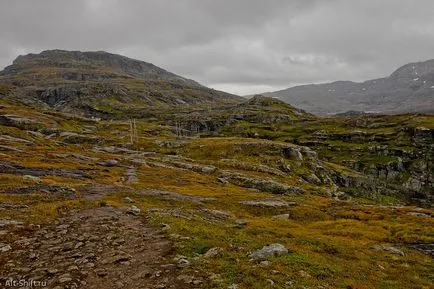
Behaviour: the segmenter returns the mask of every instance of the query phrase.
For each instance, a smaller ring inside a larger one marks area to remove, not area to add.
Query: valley
[[[431,288],[433,283],[434,217],[434,115],[420,113],[319,117],[273,98],[257,95],[248,100],[204,87],[195,82],[146,66],[114,55],[55,52],[21,58],[0,74],[0,254],[2,285],[9,279],[45,281],[49,288],[355,288]],[[71,70],[80,71],[80,76],[71,76]]]

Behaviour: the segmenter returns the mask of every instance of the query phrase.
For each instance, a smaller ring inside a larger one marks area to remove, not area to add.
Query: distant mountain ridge
[[[62,111],[77,112],[90,116],[120,115],[132,109],[140,110],[206,103],[240,103],[243,99],[238,96],[208,88],[195,81],[175,74],[149,63],[102,51],[88,52],[57,50],[49,50],[36,54],[30,54],[17,57],[12,64],[0,72],[0,96],[17,99],[30,104],[44,104]]]
[[[150,63],[103,51],[93,51],[87,52],[59,50],[47,50],[37,54],[20,55],[14,60],[12,65],[5,68],[4,71],[5,74],[12,74],[20,69],[25,69],[30,66],[37,67],[51,66],[68,69],[79,69],[84,68],[91,69],[110,68],[120,73],[125,73],[131,76],[157,80],[167,80],[199,86],[200,84],[192,80],[188,79],[167,71]]]
[[[263,93],[265,95],[278,98],[297,107],[312,113],[320,115],[343,113],[350,111],[355,111],[394,114],[398,113],[417,112],[434,113],[434,60],[407,64],[399,68],[388,77],[370,80],[362,82],[342,81],[338,81],[330,83],[305,85],[297,86],[282,90],[273,92]]]

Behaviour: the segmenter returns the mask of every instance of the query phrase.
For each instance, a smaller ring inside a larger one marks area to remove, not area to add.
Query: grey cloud
[[[19,54],[56,48],[86,50],[106,50],[150,62],[181,75],[195,79],[207,85],[237,93],[250,93],[281,88],[296,84],[339,80],[361,80],[387,75],[399,66],[408,62],[433,58],[434,44],[434,18],[430,15],[434,8],[434,2],[430,0],[293,0],[230,0],[181,0],[73,0],[2,0],[0,4],[0,66],[6,66]]]

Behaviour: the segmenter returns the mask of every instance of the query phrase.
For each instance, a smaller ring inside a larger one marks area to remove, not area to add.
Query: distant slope
[[[89,115],[100,116],[114,114],[120,115],[132,108],[171,107],[189,104],[212,103],[237,103],[241,101],[240,97],[205,87],[194,81],[169,72],[152,64],[101,51],[95,52],[66,51],[61,50],[48,50],[38,54],[30,54],[18,57],[11,66],[6,67],[0,74],[0,95],[21,100],[27,103],[33,104],[40,103],[64,111],[80,112]]]
[[[434,60],[429,60],[424,62],[412,63],[403,66],[395,71],[388,77],[366,81],[361,83],[346,81],[339,81],[331,83],[304,85],[264,94],[265,95],[278,98],[295,106],[312,113],[321,115],[328,114],[342,113],[350,110],[355,111],[390,113],[419,112],[434,112]]]

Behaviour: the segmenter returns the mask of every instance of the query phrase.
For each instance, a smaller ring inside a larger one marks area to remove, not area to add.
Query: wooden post
[[[130,143],[133,144],[133,124],[131,118],[130,121]]]

